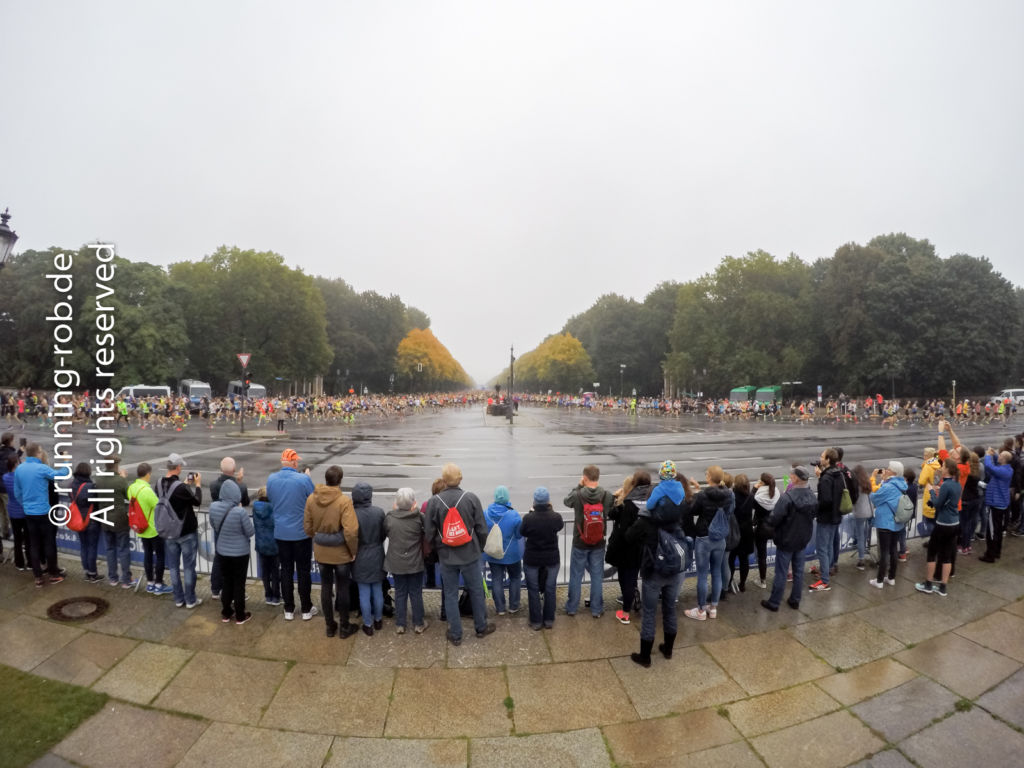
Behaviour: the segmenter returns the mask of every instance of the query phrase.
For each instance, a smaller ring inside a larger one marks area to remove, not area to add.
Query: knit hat
[[[494,494],[494,500],[496,503],[508,506],[510,503],[510,496],[508,488],[500,484],[500,486],[496,487]]]
[[[535,489],[533,496],[533,502],[535,505],[540,504],[550,504],[550,495],[547,488],[542,486]]]
[[[891,473],[898,477],[902,477],[904,473],[904,465],[898,461],[894,460],[889,462],[888,468]]]
[[[659,472],[659,478],[663,480],[671,480],[676,478],[676,467],[673,461],[667,460],[662,463]]]

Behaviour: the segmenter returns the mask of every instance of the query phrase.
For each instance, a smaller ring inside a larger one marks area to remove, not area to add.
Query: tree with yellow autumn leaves
[[[401,383],[401,389],[414,392],[433,391],[467,388],[472,386],[472,380],[443,344],[434,335],[429,329],[413,328],[398,345],[396,359],[396,370],[399,377],[396,386]]]

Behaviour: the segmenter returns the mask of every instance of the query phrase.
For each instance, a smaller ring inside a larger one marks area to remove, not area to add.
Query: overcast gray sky
[[[357,289],[393,293],[430,314],[436,335],[479,382],[499,372],[512,344],[524,353],[607,291],[641,298],[661,280],[688,280],[713,269],[720,258],[762,248],[778,256],[827,257],[841,244],[896,230],[932,240],[943,257],[959,252],[986,257],[1013,283],[1024,284],[1021,243],[1024,107],[1024,2],[822,2],[524,2],[128,2],[3,2],[1,3],[0,206],[10,206],[21,248],[76,247],[97,237],[114,241],[123,257],[163,264],[201,258],[223,244],[278,252],[308,273],[342,277]]]

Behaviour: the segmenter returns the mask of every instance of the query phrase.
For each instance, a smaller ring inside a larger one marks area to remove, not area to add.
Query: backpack
[[[181,536],[184,520],[178,517],[170,502],[170,498],[182,481],[176,478],[164,492],[162,482],[157,486],[162,490],[158,495],[158,500],[154,509],[153,518],[154,524],[159,535],[165,539],[175,539]]]
[[[584,545],[593,546],[603,542],[605,528],[603,503],[586,502],[581,497],[582,511],[582,525],[577,527],[581,541]]]
[[[485,542],[483,552],[488,556],[496,560],[502,559],[505,554],[502,532],[499,525],[495,522],[491,527]]]
[[[92,505],[88,503],[82,506],[78,503],[81,490],[87,483],[82,482],[79,486],[69,505],[69,518],[66,524],[68,529],[77,532],[81,532],[88,526],[92,509]]]
[[[150,524],[136,495],[129,497],[128,514],[128,523],[130,528],[138,534],[144,533],[149,529]]]
[[[658,527],[657,545],[654,550],[651,564],[654,572],[660,575],[672,576],[682,573],[686,566],[687,552],[684,542],[670,529],[666,527]]]
[[[727,514],[729,525],[729,532],[726,541],[726,550],[731,551],[735,549],[739,546],[741,535],[738,521],[735,512]]]
[[[719,507],[716,512],[711,523],[708,527],[708,537],[712,542],[716,542],[724,540],[729,536],[730,526],[725,507]]]
[[[846,515],[853,511],[854,505],[851,494],[848,488],[843,487],[839,508],[840,514],[845,516]]]
[[[462,546],[471,542],[472,538],[458,509],[458,505],[466,495],[464,491],[458,501],[448,508],[441,527],[441,543],[446,546],[455,547]],[[436,497],[444,504],[440,496]]]
[[[913,503],[907,494],[901,494],[894,511],[894,518],[896,523],[900,525],[904,525],[912,519],[915,515],[915,508]]]

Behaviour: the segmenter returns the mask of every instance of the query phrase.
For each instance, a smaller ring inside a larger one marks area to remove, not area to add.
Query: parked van
[[[1001,401],[1009,398],[1011,401],[1019,406],[1024,406],[1024,388],[1003,389],[995,398]]]
[[[769,385],[758,388],[755,394],[754,399],[758,402],[768,403],[769,404],[775,401],[782,402],[782,391],[780,386],[774,385]]]
[[[266,397],[267,393],[266,388],[260,384],[253,382],[248,386],[248,397],[256,399],[262,399]],[[227,393],[228,397],[239,397],[243,396],[243,382],[238,380],[233,380],[228,383]]]
[[[212,391],[209,383],[197,380],[186,379],[179,382],[178,389],[179,396],[188,397],[190,410],[197,413],[201,407],[201,402],[203,398],[207,398],[208,402],[212,397]]]
[[[124,387],[118,391],[116,397],[124,399],[129,398],[163,397],[170,398],[171,391],[169,386],[161,385],[143,385],[141,384]]]

